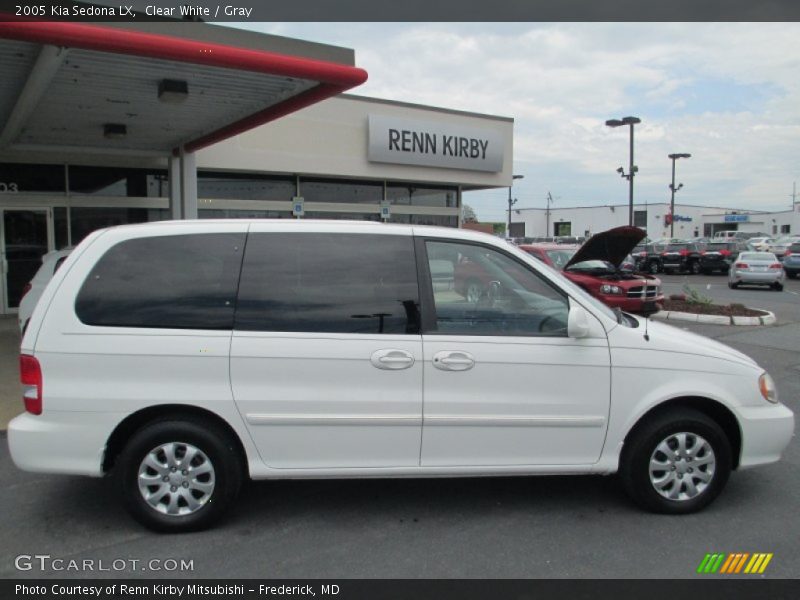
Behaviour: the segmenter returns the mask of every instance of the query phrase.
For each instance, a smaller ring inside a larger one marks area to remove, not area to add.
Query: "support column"
[[[182,219],[181,200],[180,160],[180,157],[170,153],[168,160],[169,196],[169,202],[170,218],[174,220]]]
[[[186,152],[181,148],[180,157],[180,171],[181,201],[182,219],[198,219],[197,187],[197,174],[195,154],[192,152]]]

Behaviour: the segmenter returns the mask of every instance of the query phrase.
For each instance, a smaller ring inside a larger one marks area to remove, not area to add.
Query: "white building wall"
[[[690,220],[677,219],[674,224],[674,237],[681,238],[704,237],[706,225],[713,224],[718,229],[735,229],[746,232],[761,232],[771,235],[781,235],[781,226],[788,226],[791,233],[800,233],[800,204],[792,211],[770,213],[711,207],[675,204],[675,217],[683,217]],[[605,205],[604,206],[551,208],[549,232],[547,228],[547,214],[545,209],[514,209],[512,221],[525,223],[525,236],[533,237],[554,235],[554,223],[571,223],[571,235],[594,234],[614,227],[628,225],[628,205]],[[669,213],[669,203],[635,205],[635,211],[647,210],[647,223],[646,230],[651,239],[671,237],[670,227],[663,218]],[[725,222],[725,216],[734,212],[739,215],[747,214],[748,221],[733,225]]]
[[[513,119],[476,114],[348,95],[342,95],[324,101],[197,152],[197,165],[199,169],[255,171],[338,177],[379,179],[436,183],[474,188],[508,187],[512,180],[513,152]],[[504,143],[502,170],[496,172],[372,162],[368,161],[368,118],[371,114],[452,125],[458,127],[491,130],[499,134]]]

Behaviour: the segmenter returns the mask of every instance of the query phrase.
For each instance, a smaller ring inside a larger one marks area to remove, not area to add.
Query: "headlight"
[[[767,372],[764,372],[759,378],[759,387],[762,397],[766,400],[773,403],[778,403],[778,398],[777,389],[773,380]]]
[[[603,294],[622,294],[622,289],[618,286],[605,284],[600,287],[600,292]]]

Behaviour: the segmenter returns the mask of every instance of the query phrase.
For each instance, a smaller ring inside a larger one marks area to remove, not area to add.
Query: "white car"
[[[42,264],[32,280],[26,286],[23,291],[23,295],[20,302],[18,310],[18,319],[20,330],[23,333],[38,301],[47,284],[72,250],[72,248],[65,248],[65,249],[49,252],[42,257]]]
[[[765,252],[769,251],[769,247],[775,240],[769,237],[754,237],[747,240],[746,244],[749,250],[760,252]]]
[[[785,275],[783,267],[774,254],[769,252],[741,252],[731,266],[728,273],[729,278],[728,288],[735,289],[742,285],[755,285],[768,286],[777,291],[782,291]]]
[[[361,222],[261,220],[209,221],[204,220],[123,226],[91,233],[70,255],[45,290],[22,340],[21,372],[26,412],[11,421],[7,433],[15,465],[29,471],[95,476],[114,474],[131,515],[148,527],[168,532],[207,528],[231,506],[244,479],[474,476],[620,473],[625,488],[641,507],[677,515],[702,509],[720,493],[731,471],[776,462],[794,434],[794,414],[779,401],[772,378],[751,358],[716,341],[610,309],[556,272],[522,251],[492,236],[467,230]],[[492,277],[484,293],[468,299],[454,283],[465,263],[479,267]]]

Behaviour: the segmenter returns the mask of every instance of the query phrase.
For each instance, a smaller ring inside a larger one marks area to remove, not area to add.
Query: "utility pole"
[[[550,232],[549,228],[550,222],[550,207],[554,200],[552,196],[550,191],[548,191],[547,196],[546,220],[546,226],[545,237],[550,237]]]
[[[524,178],[524,175],[512,175],[512,182],[508,189],[508,211],[507,234],[507,238],[511,238],[511,213],[513,205],[517,204],[517,199],[512,199],[512,191],[513,181],[515,180]]]

